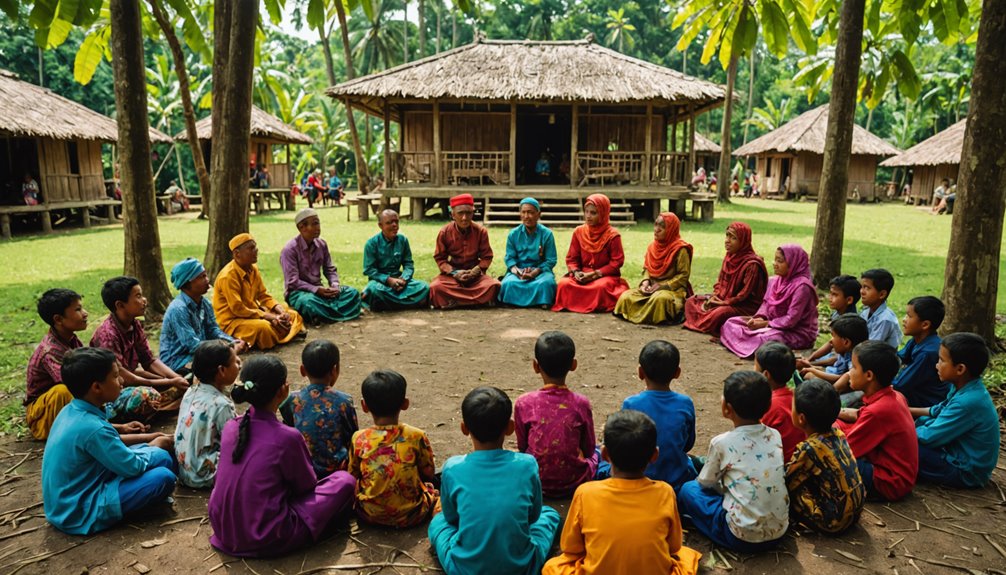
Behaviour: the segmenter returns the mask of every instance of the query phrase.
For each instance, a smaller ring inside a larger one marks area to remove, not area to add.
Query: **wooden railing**
[[[433,168],[435,164],[435,154],[431,151],[398,151],[391,153],[391,164],[388,170],[388,178],[392,185],[408,183],[431,183],[434,177]]]
[[[441,153],[441,171],[445,183],[453,185],[469,184],[509,185],[510,153],[505,151],[501,152],[471,152],[451,151]]]
[[[689,154],[680,152],[652,152],[650,158],[650,185],[686,185],[690,183],[691,173],[689,166]]]
[[[601,185],[608,183],[619,183],[638,182],[642,180],[644,152],[591,152],[578,152],[576,159],[578,168],[577,172],[580,178],[576,185],[581,186],[591,183],[597,183]]]

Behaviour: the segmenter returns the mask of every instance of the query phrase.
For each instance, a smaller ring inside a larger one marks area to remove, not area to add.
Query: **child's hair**
[[[844,274],[835,277],[830,280],[830,285],[839,289],[845,297],[853,297],[853,305],[859,302],[861,294],[861,286],[858,280],[853,276]]]
[[[737,415],[746,420],[759,420],[767,412],[771,405],[772,391],[767,381],[763,375],[754,371],[747,370],[731,373],[724,382],[723,398],[732,408]]]
[[[117,276],[106,281],[103,286],[101,292],[102,301],[109,311],[114,314],[116,310],[116,302],[127,302],[133,287],[140,284],[139,280],[133,277],[127,276]]]
[[[232,348],[227,342],[218,339],[202,341],[195,349],[192,362],[192,372],[201,383],[212,384],[217,383],[215,380],[220,368],[226,366],[230,363]]]
[[[361,387],[361,393],[369,411],[376,417],[384,417],[393,416],[400,412],[402,405],[406,398],[407,383],[404,377],[397,372],[389,369],[373,370],[364,380]]]
[[[886,291],[889,296],[892,289],[893,289],[895,282],[893,275],[887,270],[882,268],[876,268],[864,271],[861,275],[861,279],[868,279],[872,281],[875,288],[879,291]]]
[[[942,339],[941,345],[946,348],[951,360],[955,365],[962,364],[966,367],[970,376],[976,378],[982,375],[990,360],[990,351],[984,338],[977,334],[969,332],[958,332],[950,335]]]
[[[310,378],[321,378],[331,373],[334,367],[340,364],[340,351],[336,344],[328,340],[321,339],[312,341],[305,346],[301,355],[301,362]]]
[[[930,331],[934,332],[940,327],[945,316],[945,305],[939,298],[932,296],[919,296],[909,300],[908,305],[912,306],[915,313],[921,321],[929,321],[931,324]]]
[[[50,289],[43,293],[37,304],[37,311],[42,320],[51,327],[54,323],[53,317],[56,315],[64,315],[67,308],[83,298],[78,293],[70,289],[58,288]]]
[[[869,339],[869,330],[867,321],[860,316],[854,313],[847,313],[841,315],[831,322],[830,327],[831,331],[840,337],[850,340],[854,347],[860,343]]]
[[[489,386],[482,386],[474,389],[467,394],[462,403],[462,412],[463,420],[470,434],[477,440],[484,443],[495,441],[504,435],[512,413],[512,402],[505,392],[495,387]]]
[[[900,361],[894,348],[885,342],[874,340],[867,340],[855,346],[852,353],[858,360],[863,372],[871,371],[883,387],[889,386],[900,369]]]
[[[575,345],[571,337],[560,331],[548,331],[541,334],[536,341],[534,350],[535,356],[541,370],[548,376],[554,378],[564,377],[570,370],[575,356]]]
[[[762,370],[768,371],[773,381],[777,384],[785,384],[791,379],[796,368],[796,361],[795,356],[791,349],[783,343],[775,341],[770,341],[761,345],[755,352],[755,359]]]
[[[116,361],[115,355],[107,349],[95,347],[84,347],[67,352],[64,356],[61,368],[61,376],[62,382],[68,389],[74,398],[81,399],[85,396],[93,383],[103,381],[113,369]]]
[[[652,419],[643,412],[625,409],[614,413],[607,418],[603,432],[603,440],[609,457],[613,466],[620,470],[628,472],[641,472],[646,468],[657,446],[657,432],[655,424]]]
[[[639,363],[646,377],[653,382],[660,385],[666,385],[673,379],[680,365],[680,351],[671,343],[664,340],[653,340],[646,344],[642,349],[639,356]]]
[[[274,355],[256,355],[245,362],[240,373],[240,381],[233,386],[231,394],[234,401],[238,403],[248,403],[257,408],[262,408],[275,398],[277,393],[287,380],[287,369],[283,361]],[[239,462],[247,445],[250,428],[250,410],[242,416],[239,424],[238,437],[232,456],[232,463]]]
[[[841,409],[841,402],[839,394],[833,384],[818,378],[811,378],[806,380],[795,389],[794,396],[794,410],[798,413],[804,415],[810,428],[819,433],[826,433],[831,429]]]

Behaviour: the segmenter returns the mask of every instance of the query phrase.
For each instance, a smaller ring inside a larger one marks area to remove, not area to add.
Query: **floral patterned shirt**
[[[207,383],[197,383],[187,390],[182,399],[175,434],[175,447],[179,470],[178,477],[182,483],[194,488],[205,488],[213,486],[221,449],[221,435],[225,424],[236,416],[235,406],[232,400],[212,385]]]
[[[434,455],[428,438],[422,430],[403,424],[376,426],[358,431],[353,436],[349,462],[349,472],[358,479],[356,508],[360,516],[369,522],[397,527],[406,527],[416,525],[428,517],[438,498],[438,492],[425,482],[432,480],[435,474]]]
[[[312,464],[318,478],[326,477],[335,471],[346,469],[348,458],[348,448],[353,435],[359,428],[358,420],[352,397],[345,393],[320,384],[311,384],[291,396],[289,401],[280,407],[284,422],[300,431],[304,438],[312,457]]]
[[[838,533],[845,530],[857,521],[865,502],[866,490],[850,447],[842,431],[834,429],[828,433],[814,434],[796,446],[793,456],[786,465],[786,480],[792,503],[791,515],[793,519],[826,533]]]

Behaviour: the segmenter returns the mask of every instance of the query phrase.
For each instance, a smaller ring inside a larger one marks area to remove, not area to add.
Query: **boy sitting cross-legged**
[[[829,321],[834,321],[843,314],[849,313],[858,314],[856,306],[860,299],[861,285],[855,277],[850,275],[840,275],[831,279],[827,297],[829,306],[832,311]],[[825,367],[833,365],[837,359],[832,349],[832,341],[828,340],[812,354],[797,360],[797,368],[801,370],[812,367]]]
[[[761,422],[779,432],[782,443],[784,462],[788,461],[798,443],[806,438],[804,431],[794,425],[792,417],[793,391],[788,387],[788,383],[793,376],[795,368],[795,355],[786,345],[779,342],[767,342],[758,348],[755,354],[754,369],[765,377],[772,391],[772,397],[769,409],[761,418]]]
[[[480,387],[469,392],[462,403],[462,433],[472,438],[473,451],[465,455],[451,457],[443,467],[441,490],[442,513],[436,514],[430,523],[428,531],[429,539],[444,570],[448,575],[530,575],[540,573],[560,523],[560,515],[553,509],[543,505],[537,462],[531,455],[503,450],[504,438],[514,432],[511,401],[504,392],[494,387]]]
[[[812,367],[801,371],[801,375],[805,378],[818,378],[832,383],[839,393],[843,406],[860,405],[863,393],[851,389],[849,383],[849,376],[848,372],[851,365],[852,350],[860,343],[869,339],[870,335],[867,321],[861,317],[851,313],[842,315],[831,322],[831,343],[836,359],[834,364],[825,368]]]
[[[920,296],[910,300],[906,307],[906,314],[903,321],[903,333],[911,339],[898,351],[898,356],[901,361],[901,368],[891,386],[904,395],[910,407],[917,408],[927,408],[943,401],[951,388],[951,382],[941,380],[936,367],[940,353],[941,339],[937,332],[945,316],[945,307],[942,301],[933,296]]]
[[[561,538],[562,554],[550,560],[543,569],[543,575],[634,575],[648,573],[687,575],[696,573],[701,555],[693,549],[682,546],[682,532],[674,489],[665,483],[647,478],[643,471],[658,458],[656,425],[645,413],[632,410],[622,410],[609,417],[604,428],[603,458],[612,465],[611,478],[584,484],[578,488],[571,503]]]

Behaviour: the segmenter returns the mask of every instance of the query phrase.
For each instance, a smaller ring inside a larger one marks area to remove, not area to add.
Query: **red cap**
[[[450,206],[451,208],[462,205],[470,205],[474,206],[474,199],[472,195],[467,193],[455,196],[450,199]]]

